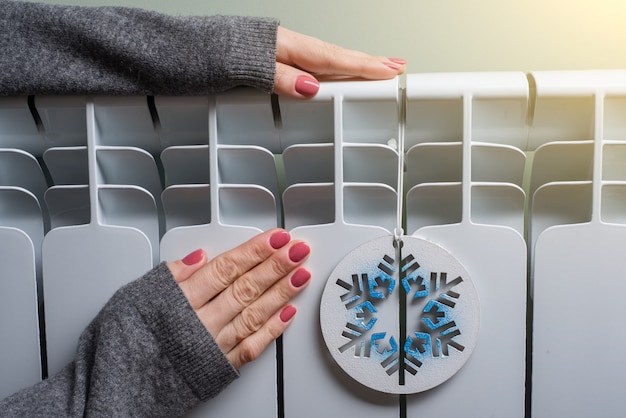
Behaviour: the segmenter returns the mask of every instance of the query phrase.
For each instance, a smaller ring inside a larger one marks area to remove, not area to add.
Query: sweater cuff
[[[165,263],[161,263],[132,284],[136,306],[147,325],[159,341],[162,350],[170,360],[173,367],[187,383],[195,395],[203,402],[215,396],[239,375],[196,315]]]
[[[242,20],[239,25],[234,25],[232,31],[229,35],[232,36],[231,43],[232,47],[228,53],[228,64],[227,73],[231,75],[234,85],[243,85],[253,87],[267,93],[273,92],[275,71],[276,71],[276,45],[278,21],[270,18],[256,18],[237,17]]]

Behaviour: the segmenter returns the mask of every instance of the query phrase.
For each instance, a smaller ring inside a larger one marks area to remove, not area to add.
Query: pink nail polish
[[[309,271],[305,269],[301,268],[300,268],[292,275],[291,279],[291,283],[294,287],[298,288],[302,286],[308,282],[311,277],[311,275]]]
[[[394,70],[399,70],[401,67],[402,66],[394,62],[390,62],[390,61],[388,62],[383,62],[383,64],[390,68]]]
[[[284,308],[282,312],[280,314],[280,318],[284,323],[288,322],[292,319],[296,312],[296,308],[292,305],[288,305],[288,306]]]
[[[305,258],[310,252],[310,248],[307,244],[303,242],[299,242],[289,249],[289,257],[292,262],[299,262]]]
[[[279,231],[275,233],[270,237],[270,244],[274,249],[278,249],[282,247],[287,244],[290,240],[290,234],[286,231]]]
[[[199,249],[187,255],[182,261],[185,265],[193,265],[201,261],[203,257],[203,249]]]
[[[300,94],[308,97],[313,96],[318,93],[320,86],[319,82],[315,78],[311,76],[306,75],[302,75],[297,78],[295,85],[295,90]]]
[[[407,60],[400,58],[387,58],[391,61],[397,64],[401,65],[405,65],[407,62]]]

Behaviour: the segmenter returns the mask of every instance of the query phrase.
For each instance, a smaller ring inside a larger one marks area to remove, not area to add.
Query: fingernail
[[[320,86],[319,82],[315,78],[311,76],[306,75],[302,75],[297,78],[295,85],[295,90],[300,94],[307,97],[312,96],[318,93]]]
[[[275,233],[270,237],[270,244],[274,249],[278,249],[282,247],[287,244],[290,240],[290,234],[286,231],[279,231]]]
[[[280,314],[280,318],[284,323],[288,322],[292,319],[296,312],[296,308],[292,305],[288,305],[288,306],[284,308],[282,312]]]
[[[390,68],[394,70],[399,70],[401,67],[401,65],[394,62],[388,61],[387,62],[383,62],[383,64]]]
[[[299,262],[303,259],[309,254],[310,250],[309,246],[305,242],[300,242],[291,247],[289,251],[289,257],[292,262]]]
[[[185,265],[193,265],[201,261],[203,257],[203,249],[199,249],[187,255],[182,261]]]
[[[391,61],[397,64],[404,65],[408,62],[407,61],[406,59],[398,58],[387,58]]]
[[[302,269],[298,269],[292,276],[291,279],[291,283],[294,287],[298,288],[302,286],[308,282],[311,277],[311,275],[309,271],[303,268],[300,268]]]

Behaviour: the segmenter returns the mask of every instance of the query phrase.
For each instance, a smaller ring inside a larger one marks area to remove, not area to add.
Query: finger
[[[293,320],[296,310],[292,305],[288,305],[279,312],[275,313],[259,330],[242,341],[226,354],[227,358],[236,369],[240,369],[245,364],[258,358],[268,345],[281,335]]]
[[[324,42],[316,38],[291,31],[282,27],[278,27],[277,52],[276,58],[278,62],[297,67],[312,74],[319,75],[333,75],[357,77],[369,79],[388,79],[404,72],[406,65],[406,60],[371,55],[358,51],[343,48],[336,45]]]
[[[289,233],[285,230],[276,228],[257,235],[248,241],[231,250],[221,254],[211,260],[201,269],[180,284],[185,295],[194,309],[198,309],[229,286],[238,278],[266,260],[279,249],[286,245],[291,239]]]
[[[304,268],[298,268],[288,277],[278,282],[255,302],[243,310],[217,334],[212,334],[217,344],[224,352],[228,352],[241,341],[257,332],[275,313],[279,309],[287,304],[290,300],[304,289],[309,283],[311,276],[310,272]]]
[[[207,263],[207,258],[206,253],[201,248],[191,253],[181,260],[167,263],[167,266],[171,272],[175,280],[179,283],[185,281],[203,266]]]
[[[319,82],[316,78],[305,72],[289,65],[277,62],[276,69],[274,87],[274,92],[279,95],[299,99],[304,99],[313,97],[318,93],[320,86]]]
[[[229,287],[200,309],[197,312],[201,320],[214,337],[218,335],[224,327],[247,308],[258,300],[265,292],[294,271],[309,256],[310,248],[306,243],[296,240],[278,251],[271,257],[233,282]],[[286,298],[279,306],[285,303],[290,298]],[[272,308],[272,313],[277,307]],[[262,322],[267,319],[263,317]]]

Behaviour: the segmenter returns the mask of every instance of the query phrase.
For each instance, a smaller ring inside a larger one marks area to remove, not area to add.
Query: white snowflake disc
[[[342,260],[332,272],[323,292],[320,309],[321,328],[327,346],[333,358],[346,373],[365,386],[385,393],[404,394],[418,393],[439,385],[454,375],[467,361],[477,343],[480,321],[479,298],[468,272],[454,256],[437,244],[413,236],[403,236],[399,248],[392,236],[371,240],[355,249]]]

